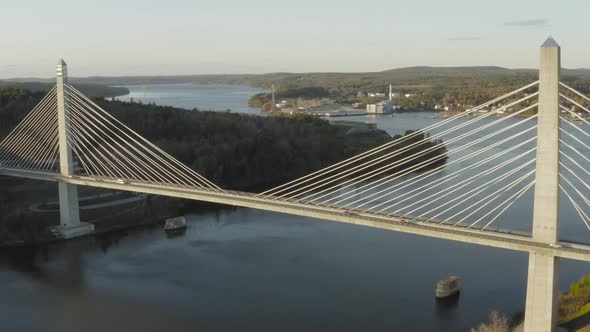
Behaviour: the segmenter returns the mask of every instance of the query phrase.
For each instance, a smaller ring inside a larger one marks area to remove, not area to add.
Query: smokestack
[[[389,101],[392,101],[392,86],[390,83],[389,88]]]
[[[274,112],[275,110],[275,86],[273,83],[271,87],[272,91],[272,100],[271,111]]]

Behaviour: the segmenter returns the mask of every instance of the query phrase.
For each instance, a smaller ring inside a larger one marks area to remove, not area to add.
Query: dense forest
[[[42,97],[44,96],[45,92],[33,92],[17,88],[4,88],[0,90],[0,137],[5,137],[26,114],[28,111],[32,110]]]
[[[129,93],[129,89],[124,87],[117,87],[95,84],[81,84],[75,83],[71,84],[87,96],[98,97],[115,97],[125,95]],[[55,85],[55,82],[49,82],[45,83],[41,82],[22,82],[0,81],[0,89],[21,89],[36,92],[41,92],[49,90],[53,86]]]
[[[356,131],[344,126],[333,126],[327,121],[313,117],[260,117],[234,113],[187,110],[146,104],[113,101],[97,98],[96,102],[115,117],[180,160],[222,187],[253,190],[263,189],[303,175],[392,140],[388,134],[380,130]],[[0,136],[4,137],[42,97],[42,93],[16,89],[0,90]],[[440,149],[435,153],[445,153],[446,149]],[[424,149],[439,142],[430,142]]]

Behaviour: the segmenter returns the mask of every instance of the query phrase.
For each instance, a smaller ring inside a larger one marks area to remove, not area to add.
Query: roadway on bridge
[[[58,181],[76,185],[95,187],[180,198],[202,201],[290,214],[395,231],[431,237],[512,250],[541,253],[575,260],[590,261],[590,245],[570,242],[560,242],[558,247],[553,247],[546,244],[537,242],[525,234],[503,230],[488,230],[484,231],[451,226],[436,223],[415,221],[407,222],[408,218],[395,218],[368,212],[351,214],[342,209],[305,204],[244,192],[181,187],[155,183],[149,184],[132,182],[106,178],[100,179],[81,176],[64,177],[59,174],[33,171],[0,169],[0,175],[13,176],[48,181]]]

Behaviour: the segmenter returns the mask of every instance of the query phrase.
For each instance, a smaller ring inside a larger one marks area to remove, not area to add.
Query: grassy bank
[[[572,283],[568,291],[559,295],[558,304],[558,315],[559,325],[566,327],[568,331],[579,331],[590,327],[590,275],[586,275],[576,282]],[[518,320],[510,322],[505,316],[494,311],[490,314],[489,321],[471,330],[473,332],[507,332],[512,331],[515,326],[522,324],[524,316],[520,314]]]

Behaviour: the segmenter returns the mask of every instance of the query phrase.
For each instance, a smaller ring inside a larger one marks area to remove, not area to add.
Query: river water
[[[262,114],[258,108],[249,107],[247,102],[250,97],[258,93],[267,92],[267,90],[245,86],[231,86],[219,85],[203,86],[188,83],[184,84],[168,84],[146,85],[136,85],[126,86],[131,92],[126,95],[115,98],[124,101],[140,101],[144,103],[155,103],[159,105],[165,105],[188,109],[192,109],[197,108],[201,110],[227,111],[258,115]]]
[[[528,258],[526,254],[313,219],[242,208],[188,215],[189,229],[183,236],[169,238],[158,227],[67,242],[38,250],[2,253],[0,257],[0,282],[3,286],[0,304],[2,331],[344,331],[466,331],[485,320],[491,310],[512,314],[524,308],[526,276]],[[442,119],[437,113],[399,113],[392,117],[352,117],[348,120],[371,122],[392,134],[399,134],[408,129],[425,127]],[[210,94],[212,87],[192,87],[188,89],[183,85],[176,92],[171,86],[130,88],[134,97],[149,88],[156,95],[196,92],[175,105],[173,98],[154,99],[149,102],[204,109],[221,101],[207,101],[199,105],[199,96],[227,96],[229,86]],[[530,230],[532,194],[528,193],[498,221],[500,227]],[[434,295],[435,282],[451,273],[462,278],[462,293],[457,301],[448,303],[435,302]],[[590,234],[564,201],[560,231],[565,238],[588,242]],[[590,270],[588,264],[564,260],[561,266],[561,289]],[[250,88],[232,87],[245,104]],[[522,119],[508,119],[506,123],[514,123]],[[448,172],[465,165],[450,166]]]

